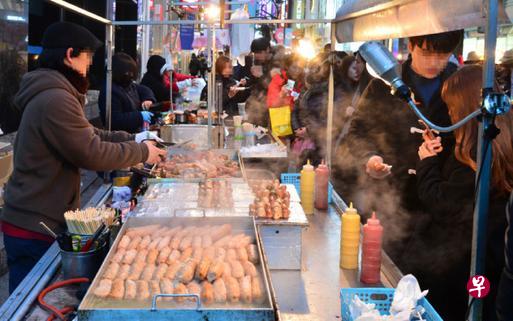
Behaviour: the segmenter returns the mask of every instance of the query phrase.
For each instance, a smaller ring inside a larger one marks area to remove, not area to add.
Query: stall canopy
[[[339,42],[345,42],[379,40],[437,33],[485,25],[486,21],[485,9],[483,0],[470,0],[458,1],[436,0],[349,0],[340,7],[335,18],[336,28],[336,37]],[[498,23],[504,23],[508,22],[502,5],[499,5]]]

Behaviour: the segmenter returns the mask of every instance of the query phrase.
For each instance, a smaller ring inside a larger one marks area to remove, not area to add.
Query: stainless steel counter
[[[346,287],[360,287],[364,286],[358,281],[358,270],[339,270],[340,216],[335,207],[330,206],[329,210],[324,212],[318,211],[313,215],[308,216],[308,227],[304,228],[302,236],[302,267],[301,271],[287,270],[271,270],[271,281],[276,294],[278,307],[282,321],[311,321],[340,320],[340,289]],[[384,255],[382,270],[382,285],[388,287],[394,287],[402,275],[392,262]],[[64,289],[55,293],[57,297],[50,302],[64,306],[78,303],[72,299],[75,289]],[[44,320],[47,314],[38,307],[32,306],[25,314],[25,319],[33,321]],[[88,205],[102,203],[105,193],[98,192]],[[46,280],[47,284],[60,278],[60,272],[52,279]],[[344,203],[337,197],[337,204]],[[0,311],[7,308],[5,304]]]
[[[308,215],[309,225],[303,232],[303,267],[301,271],[271,271],[271,280],[275,290],[282,321],[313,321],[340,320],[340,289],[346,287],[365,287],[359,281],[358,270],[343,270],[339,268],[340,216],[333,206],[326,212],[317,211],[314,215]],[[400,272],[385,255],[382,270],[382,285],[386,287],[394,287],[401,276]]]

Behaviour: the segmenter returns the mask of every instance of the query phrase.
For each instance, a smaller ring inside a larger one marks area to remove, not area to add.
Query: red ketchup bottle
[[[376,217],[376,215],[374,211],[371,218],[369,218],[363,228],[362,256],[361,271],[361,275],[360,279],[362,283],[371,284],[375,284],[380,282],[380,277],[381,259],[383,228],[380,224],[380,222]]]
[[[320,164],[315,171],[315,200],[314,204],[316,209],[325,210],[328,208],[328,189],[329,173],[329,169],[324,160]]]

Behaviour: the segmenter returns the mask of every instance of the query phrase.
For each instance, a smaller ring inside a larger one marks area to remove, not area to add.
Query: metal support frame
[[[113,25],[109,23],[105,25],[106,31],[105,51],[106,59],[106,118],[107,128],[110,132],[112,125],[111,126],[112,119],[112,60],[112,56],[115,44],[114,39],[114,34]],[[114,0],[108,0],[106,6],[107,6],[106,11],[107,15],[110,19],[114,20]]]
[[[472,243],[471,270],[470,276],[479,275],[484,275],[485,271],[485,266],[487,235],[487,224],[489,205],[491,173],[492,155],[492,140],[487,133],[488,128],[493,125],[495,116],[488,112],[484,112],[479,126],[478,139],[477,167],[478,171],[476,177],[476,204],[474,208],[473,234]],[[497,23],[498,9],[498,0],[489,0],[484,2],[486,3],[486,13],[487,19],[485,31],[485,53],[483,73],[483,99],[493,91],[495,79],[495,52],[498,27]],[[473,304],[470,313],[470,320],[475,321],[479,321],[483,319],[482,312],[482,300],[476,300]]]
[[[240,20],[226,20],[224,24],[315,24],[330,23],[333,21],[330,19],[311,19],[307,20],[295,19],[283,19],[285,20],[277,19],[242,19]],[[157,21],[148,20],[144,21],[113,21],[112,24],[115,25],[172,25],[191,24],[195,24],[204,25],[212,23],[218,23],[218,21],[214,22],[210,22],[203,20],[179,20]]]
[[[331,54],[330,72],[329,77],[328,97],[327,116],[327,131],[326,135],[327,139],[326,162],[329,168],[331,168],[332,162],[332,151],[333,139],[332,135],[333,131],[333,121],[334,99],[334,81],[333,54]],[[335,28],[335,24],[332,23],[330,32],[331,38],[331,53],[335,52],[336,37]]]
[[[215,98],[215,79],[216,47],[215,24],[211,23],[208,28],[208,60],[211,65],[209,69],[208,84],[208,99],[208,123],[207,136],[209,149],[211,149],[213,145],[212,142],[213,138],[212,125],[212,112],[216,101]]]

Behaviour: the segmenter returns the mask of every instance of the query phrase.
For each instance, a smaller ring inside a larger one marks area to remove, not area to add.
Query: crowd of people
[[[386,230],[384,244],[385,250],[404,274],[412,273],[429,292],[428,298],[445,320],[464,320],[468,302],[466,286],[470,273],[472,229],[477,163],[478,120],[473,120],[452,133],[436,133],[424,127],[401,99],[392,95],[388,84],[368,73],[365,60],[358,52],[352,53],[324,51],[309,61],[281,46],[272,47],[268,38],[257,38],[251,45],[251,54],[235,62],[226,51],[217,55],[215,80],[222,85],[222,108],[231,116],[239,114],[237,104],[244,103],[248,121],[253,124],[268,127],[290,146],[294,163],[299,167],[309,158],[315,165],[327,156],[326,136],[330,67],[333,66],[334,95],[332,181],[338,193],[367,214],[376,210]],[[24,76],[14,102],[23,117],[15,146],[16,155],[13,174],[6,188],[2,227],[11,275],[11,291],[51,244],[48,236],[40,233],[38,222],[43,221],[58,232],[63,226],[62,212],[79,207],[79,168],[101,171],[129,166],[144,161],[154,164],[164,152],[135,136],[152,120],[152,107],[158,102],[169,102],[186,88],[194,87],[208,70],[202,56],[191,58],[190,75],[176,73],[164,57],[152,56],[147,63],[147,70],[138,85],[137,63],[128,55],[119,52],[112,57],[112,129],[126,132],[108,132],[92,127],[83,115],[84,95],[88,88],[87,73],[99,41],[86,29],[70,23],[57,23],[45,32],[39,69]],[[429,120],[441,126],[453,125],[480,106],[482,68],[478,61],[471,60],[463,67],[451,57],[463,38],[463,31],[453,31],[439,34],[411,37],[408,44],[409,56],[401,65],[402,80],[411,88],[416,105]],[[490,144],[493,154],[486,254],[486,277],[491,281],[491,293],[484,301],[484,320],[513,320],[511,301],[513,289],[513,228],[507,229],[508,219],[513,219],[513,201],[507,201],[513,189],[513,115],[509,112],[494,120],[501,134]],[[496,90],[510,93],[513,52],[506,52]],[[105,103],[106,87],[100,92],[99,105],[103,121],[107,120]]]

